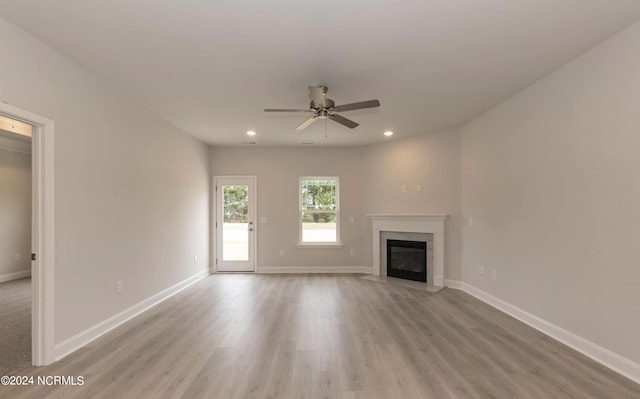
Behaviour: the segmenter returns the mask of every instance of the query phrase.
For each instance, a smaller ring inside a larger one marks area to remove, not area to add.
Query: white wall
[[[31,237],[31,154],[0,148],[0,281],[3,281],[2,276],[18,272],[30,271]],[[15,260],[15,254],[19,254],[21,259]]]
[[[390,140],[384,143],[364,148],[365,193],[363,206],[367,214],[449,214],[446,224],[445,249],[446,279],[461,280],[461,263],[460,259],[461,247],[460,212],[460,134],[456,129],[421,135],[399,140]],[[366,263],[371,265],[371,238],[365,240],[366,252]],[[370,238],[371,225],[369,222],[367,232]],[[406,185],[406,192],[401,192],[401,185]],[[417,185],[421,185],[421,191],[417,191]]]
[[[60,342],[207,268],[208,264],[209,179],[207,147],[123,96],[104,82],[55,51],[4,20],[0,18],[0,53],[7,55],[0,64],[0,100],[55,120],[55,151],[56,219],[55,342]],[[124,280],[125,290],[122,294],[115,294],[116,280]],[[199,256],[195,265],[193,255]]]
[[[464,127],[462,142],[463,216],[473,217],[474,225],[464,229],[463,280],[495,296],[636,362],[640,362],[640,320],[637,316],[640,308],[638,234],[640,223],[640,43],[640,24],[635,24]],[[478,265],[497,270],[497,280],[478,275]]]
[[[371,213],[410,213],[451,214],[447,227],[446,246],[447,278],[461,280],[460,254],[461,250],[460,211],[460,136],[458,131],[452,130],[398,140],[390,139],[387,143],[366,147],[333,148],[329,147],[306,148],[294,147],[213,147],[211,153],[211,175],[256,175],[258,179],[258,215],[268,217],[268,224],[258,224],[258,267],[294,266],[371,266],[371,223],[364,215]],[[314,176],[340,176],[341,192],[341,238],[345,246],[341,249],[301,249],[296,247],[298,236],[298,178],[305,175]],[[401,184],[407,185],[407,193],[400,193]],[[349,215],[355,217],[355,223],[348,224]],[[357,255],[349,256],[349,249],[355,249]],[[416,192],[416,184],[422,185],[422,191]],[[279,255],[279,249],[285,249],[285,257]]]
[[[238,175],[256,175],[258,196],[257,208],[258,218],[267,217],[268,223],[258,225],[258,267],[327,266],[362,266],[362,247],[364,214],[362,206],[363,200],[363,170],[362,151],[358,148],[346,148],[254,147],[212,147],[211,152],[211,176]],[[338,176],[340,180],[341,238],[344,248],[326,248],[320,249],[298,248],[298,188],[300,176]],[[285,249],[285,257],[279,255],[279,249]],[[354,216],[354,224],[349,223],[349,216]],[[350,256],[350,249],[355,249],[355,256]]]

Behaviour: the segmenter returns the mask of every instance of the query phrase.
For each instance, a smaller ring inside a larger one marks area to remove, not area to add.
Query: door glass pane
[[[249,231],[248,208],[249,210],[248,186],[244,185],[239,185],[235,186],[222,186],[223,214],[222,259],[225,261],[245,261],[249,260]]]

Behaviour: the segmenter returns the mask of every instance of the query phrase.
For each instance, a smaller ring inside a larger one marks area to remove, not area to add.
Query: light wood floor
[[[640,398],[640,386],[612,372],[557,342],[462,292],[448,289],[436,294],[362,279],[357,276],[315,275],[292,276],[239,274],[208,277],[52,366],[27,370],[21,375],[51,375],[84,376],[86,383],[81,387],[0,387],[0,397],[7,398],[330,398],[542,398]]]

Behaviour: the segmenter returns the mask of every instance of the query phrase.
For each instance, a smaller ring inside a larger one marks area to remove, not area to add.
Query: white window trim
[[[298,213],[299,220],[298,222],[299,234],[297,248],[341,248],[343,245],[340,239],[340,181],[338,176],[302,176],[299,178],[298,193],[298,198],[299,202]],[[336,180],[336,207],[335,211],[336,217],[336,241],[320,242],[303,242],[302,239],[303,228],[302,217],[303,213],[302,200],[302,184],[303,180]]]

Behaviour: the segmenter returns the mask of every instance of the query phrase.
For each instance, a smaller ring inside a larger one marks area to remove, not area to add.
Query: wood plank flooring
[[[640,398],[640,386],[529,327],[462,292],[448,289],[435,294],[409,288],[369,281],[354,275],[275,275],[223,274],[208,277],[59,362],[47,367],[26,369],[21,375],[49,375],[84,376],[84,386],[0,387],[0,398],[317,398],[416,398],[509,398],[549,399],[574,398]]]

